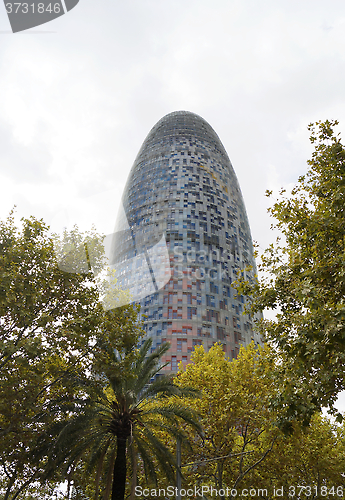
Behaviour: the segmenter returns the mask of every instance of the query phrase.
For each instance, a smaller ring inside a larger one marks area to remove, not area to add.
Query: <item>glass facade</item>
[[[250,230],[243,199],[235,173],[222,143],[210,125],[198,115],[183,110],[165,116],[152,128],[140,150],[130,173],[122,199],[123,209],[119,215],[111,252],[111,263],[116,272],[119,286],[131,293],[131,300],[139,302],[147,336],[153,339],[152,349],[166,340],[172,345],[164,360],[169,363],[166,369],[176,371],[180,362],[187,363],[196,345],[203,345],[207,351],[215,342],[221,343],[227,356],[232,359],[238,354],[240,345],[253,341],[260,343],[260,338],[253,330],[253,318],[242,314],[246,298],[238,295],[231,285],[239,271],[251,266],[251,271],[244,271],[252,280],[256,271]]]

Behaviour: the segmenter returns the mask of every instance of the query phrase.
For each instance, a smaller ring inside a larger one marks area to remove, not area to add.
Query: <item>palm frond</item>
[[[42,456],[47,456],[47,470],[51,473],[58,468],[65,475],[72,464],[84,462],[86,471],[96,470],[96,495],[99,489],[101,478],[106,478],[105,497],[109,496],[111,481],[114,476],[112,468],[116,467],[117,439],[125,440],[131,438],[144,467],[145,477],[152,482],[157,482],[157,470],[161,471],[169,480],[173,480],[177,466],[174,456],[161,438],[173,440],[181,440],[187,448],[191,449],[191,445],[184,430],[184,425],[192,426],[197,432],[201,431],[197,414],[185,404],[186,398],[195,398],[200,396],[199,392],[192,388],[182,388],[174,384],[174,377],[163,375],[156,377],[161,367],[161,357],[169,349],[169,344],[165,343],[153,352],[149,353],[152,343],[148,338],[137,352],[135,360],[132,356],[127,363],[109,345],[105,347],[111,355],[111,363],[105,367],[104,375],[107,385],[101,383],[99,379],[81,391],[81,397],[70,400],[64,397],[48,402],[39,418],[43,421],[50,415],[55,417],[55,421],[49,428],[38,444],[37,452]]]
[[[174,477],[176,468],[176,463],[174,455],[170,451],[154,433],[146,426],[143,430],[141,439],[142,447],[149,450],[151,454],[154,454],[154,456],[158,462],[167,478],[171,481]],[[137,444],[137,436],[135,439]]]
[[[90,466],[94,465],[97,461],[98,465],[96,474],[95,483],[95,500],[97,500],[99,496],[99,485],[101,477],[103,465],[104,458],[109,447],[110,443],[109,437],[103,448],[97,446],[96,442],[95,445],[95,453],[92,454],[89,465]]]
[[[147,339],[143,345],[140,351],[140,356],[137,363],[136,367],[137,376],[135,389],[139,394],[146,384],[150,383],[151,379],[156,375],[161,368],[161,358],[170,347],[170,343],[164,343],[160,346],[151,354],[147,355],[150,348],[152,344],[152,339]]]
[[[147,447],[147,443],[139,437],[136,441],[136,445],[143,462],[144,472],[146,480],[151,480],[155,484],[157,484],[156,466],[154,462],[151,452],[151,450]]]
[[[104,496],[104,500],[108,500],[110,496],[112,483],[113,476],[112,476],[116,454],[116,449],[114,449],[111,455],[110,461],[107,472],[106,483],[105,491]]]

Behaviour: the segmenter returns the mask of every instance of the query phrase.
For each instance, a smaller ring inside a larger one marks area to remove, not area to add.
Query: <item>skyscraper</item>
[[[118,278],[118,285],[130,291],[131,299],[140,303],[146,332],[153,340],[153,348],[166,340],[172,344],[165,361],[169,362],[167,369],[176,370],[179,362],[187,363],[195,346],[203,344],[207,351],[215,342],[221,343],[228,358],[235,358],[241,344],[247,344],[252,340],[260,344],[260,338],[253,330],[253,318],[242,314],[246,298],[238,295],[231,285],[239,272],[251,265],[251,270],[245,271],[248,277],[253,278],[255,273],[255,264],[250,230],[243,199],[235,173],[223,145],[212,127],[201,117],[191,112],[179,111],[166,115],[151,130],[140,149],[129,176],[122,199],[123,209],[118,219],[116,236],[112,245],[112,264]]]

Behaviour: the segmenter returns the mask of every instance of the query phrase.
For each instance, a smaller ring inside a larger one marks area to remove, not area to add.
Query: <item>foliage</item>
[[[191,484],[198,483],[222,489],[224,485],[235,488],[242,483],[247,474],[264,460],[272,448],[278,431],[272,424],[272,416],[268,408],[269,397],[275,392],[275,384],[271,375],[273,362],[269,348],[255,348],[253,343],[245,349],[241,348],[238,358],[231,362],[225,358],[221,345],[215,345],[206,354],[202,347],[197,347],[192,355],[192,362],[178,376],[178,384],[183,387],[184,385],[201,388],[203,396],[200,402],[190,402],[194,406],[198,406],[201,415],[202,437],[194,436],[196,444],[194,453],[185,455],[183,462],[195,464],[183,469],[187,481]]]
[[[160,357],[169,349],[169,344],[164,344],[150,355],[151,340],[146,340],[140,349],[136,351],[134,343],[131,350],[126,347],[119,351],[112,349],[112,343],[103,343],[100,348],[105,352],[105,363],[99,364],[99,358],[97,354],[94,369],[95,380],[90,386],[91,390],[88,397],[73,401],[68,398],[46,404],[46,413],[61,416],[42,439],[41,452],[49,455],[48,470],[55,470],[63,465],[65,471],[80,460],[87,465],[86,474],[95,469],[95,500],[102,493],[104,499],[120,500],[124,499],[128,477],[127,462],[131,461],[132,483],[136,482],[136,469],[142,464],[144,474],[147,479],[155,482],[157,478],[157,465],[164,475],[172,481],[176,470],[175,458],[165,444],[159,438],[159,433],[163,431],[169,436],[186,440],[185,433],[179,429],[180,422],[184,422],[198,429],[194,413],[185,407],[183,399],[197,396],[196,390],[176,386],[171,377],[157,375],[161,368]]]
[[[270,210],[271,216],[277,220],[276,226],[282,233],[285,240],[269,247],[263,255],[259,269],[270,277],[253,285],[242,281],[241,293],[253,295],[252,311],[271,309],[278,311],[275,320],[261,321],[260,330],[271,344],[275,346],[282,361],[280,373],[282,388],[279,397],[275,402],[276,407],[284,410],[281,414],[281,426],[286,429],[292,429],[292,423],[296,418],[308,425],[312,414],[320,410],[322,406],[333,406],[339,392],[344,389],[345,345],[345,150],[334,130],[337,121],[310,124],[311,141],[316,147],[309,162],[310,169],[305,176],[300,177],[290,196],[284,197],[284,190],[281,191],[281,199],[275,202]]]
[[[192,453],[184,450],[182,460],[182,469],[184,476],[183,489],[197,485],[212,486],[219,491],[223,488],[236,489],[239,497],[241,491],[245,489],[255,491],[258,498],[272,498],[274,488],[284,492],[283,498],[287,497],[289,492],[300,491],[299,486],[310,486],[311,492],[305,489],[305,496],[312,498],[320,497],[322,488],[322,497],[333,498],[332,493],[344,484],[343,474],[345,462],[344,447],[344,427],[331,423],[329,419],[316,413],[311,420],[310,425],[307,429],[295,421],[292,435],[286,435],[276,427],[277,416],[269,407],[269,402],[279,389],[275,379],[275,367],[274,352],[267,347],[257,349],[252,345],[246,348],[242,348],[237,359],[231,362],[226,359],[220,346],[214,345],[207,354],[202,347],[197,347],[192,356],[192,363],[178,373],[178,385],[187,384],[201,389],[203,396],[201,401],[190,401],[191,406],[198,406],[201,415],[202,437],[195,435],[190,437],[195,440]],[[330,494],[325,496],[325,487]],[[160,483],[165,484],[162,477]]]
[[[338,496],[343,496],[344,493],[338,494],[344,486],[343,472],[345,463],[344,450],[343,428],[331,423],[329,419],[316,413],[312,418],[308,429],[297,423],[294,424],[294,432],[288,436],[280,434],[273,451],[255,472],[248,476],[247,487],[264,488],[272,492],[273,487],[284,493],[283,497],[293,496],[294,491],[297,497],[300,491],[300,497],[317,498],[321,497],[329,499]]]
[[[33,458],[32,452],[46,427],[52,425],[55,416],[46,414],[44,419],[39,418],[47,401],[61,397],[80,398],[84,392],[76,380],[86,379],[98,347],[97,342],[111,341],[114,348],[129,344],[138,339],[137,312],[129,306],[105,312],[99,300],[99,293],[93,276],[102,266],[102,240],[94,233],[80,234],[76,228],[69,234],[65,233],[60,250],[49,234],[47,225],[34,218],[22,220],[21,228],[16,228],[13,211],[7,220],[0,222],[0,462],[1,488],[5,499],[13,499],[41,480],[46,460],[44,456]],[[61,251],[66,249],[66,237],[74,241],[74,251],[67,254],[69,265],[73,262],[74,273],[67,272],[57,265],[62,256]],[[92,265],[79,269],[80,260],[75,257],[85,245],[92,250]],[[60,480],[59,473],[51,475],[52,486]]]

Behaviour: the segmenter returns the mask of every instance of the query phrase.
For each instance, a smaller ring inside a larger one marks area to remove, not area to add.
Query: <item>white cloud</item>
[[[152,126],[163,115],[175,109],[188,109],[205,117],[216,130],[228,151],[241,184],[255,238],[267,241],[268,227],[264,194],[270,183],[270,165],[274,165],[278,184],[293,183],[306,168],[305,161],[310,153],[305,126],[311,121],[330,117],[345,118],[343,93],[344,69],[344,36],[345,8],[339,0],[326,6],[323,2],[278,2],[271,0],[258,3],[251,0],[209,2],[205,0],[168,3],[155,0],[137,1],[117,4],[108,0],[96,4],[90,0],[82,0],[74,10],[50,24],[49,29],[57,32],[43,36],[2,35],[4,42],[0,49],[0,140],[3,145],[0,172],[16,186],[10,201],[19,201],[14,193],[21,193],[21,204],[26,197],[28,209],[39,205],[43,215],[51,215],[49,206],[63,205],[70,199],[86,198],[108,189],[117,189],[125,183],[130,168],[142,142]],[[42,183],[51,203],[44,209],[44,195],[31,196]],[[7,28],[6,13],[0,11],[0,27]]]

